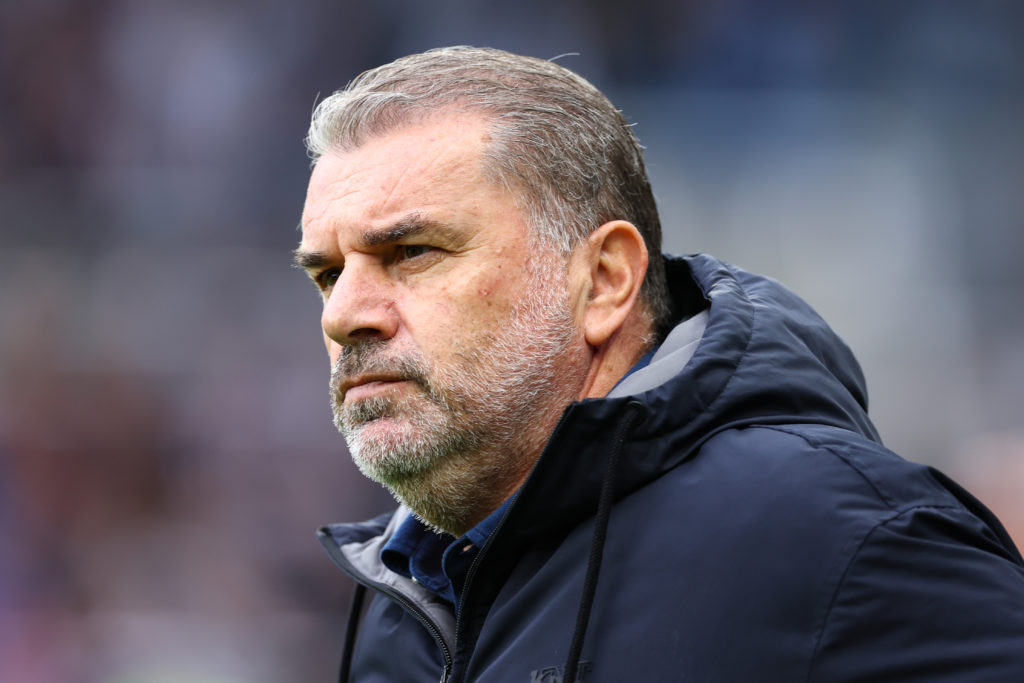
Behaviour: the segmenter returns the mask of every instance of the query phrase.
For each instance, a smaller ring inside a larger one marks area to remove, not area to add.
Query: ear
[[[604,224],[592,233],[587,242],[587,260],[590,289],[583,317],[583,328],[586,340],[592,347],[599,347],[611,338],[616,331],[621,328],[634,309],[648,264],[648,253],[642,237],[634,225],[626,221],[616,220]]]

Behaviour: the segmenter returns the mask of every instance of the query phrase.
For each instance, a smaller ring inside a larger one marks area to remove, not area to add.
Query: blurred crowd
[[[1021,546],[1024,535],[1024,191],[1024,5],[1011,1],[810,2],[798,0],[490,2],[337,1],[6,0],[0,4],[0,680],[15,683],[246,683],[333,680],[351,587],[317,546],[317,525],[382,513],[391,501],[356,472],[330,422],[316,296],[290,263],[309,165],[301,143],[314,102],[367,68],[407,53],[447,44],[489,45],[560,60],[603,88],[637,126],[662,210],[669,252],[706,251],[784,280],[820,309],[863,360],[882,438],[905,457],[945,469],[998,511]]]

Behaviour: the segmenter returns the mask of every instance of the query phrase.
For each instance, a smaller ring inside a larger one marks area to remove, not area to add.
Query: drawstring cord
[[[342,658],[339,674],[339,683],[348,683],[350,674],[358,625],[367,588],[361,584],[356,584],[349,612]]]
[[[639,403],[631,402],[627,408],[627,412],[618,428],[602,482],[587,568],[573,636],[562,678],[563,683],[576,683],[579,663],[597,585],[614,494],[614,487],[619,461],[629,429],[639,414]]]

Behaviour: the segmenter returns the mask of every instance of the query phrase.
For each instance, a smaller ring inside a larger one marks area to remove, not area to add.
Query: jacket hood
[[[641,376],[627,378],[639,386],[631,393],[648,406],[653,419],[646,427],[657,431],[681,429],[698,441],[721,428],[755,424],[819,423],[851,430],[877,442],[879,437],[867,416],[867,391],[861,368],[848,347],[807,303],[773,279],[754,275],[704,254],[667,260],[676,304],[692,308],[697,291],[707,309],[707,325],[695,352],[683,368],[673,361],[672,332]]]
[[[752,274],[707,255],[665,258],[669,284],[680,325],[670,331],[647,367],[628,377],[606,398],[585,400],[570,405],[520,495],[539,503],[516,507],[546,512],[531,520],[519,519],[527,533],[551,524],[552,515],[562,515],[569,524],[592,512],[602,476],[604,457],[597,445],[609,443],[627,403],[635,404],[641,415],[629,432],[629,447],[617,474],[617,497],[622,497],[691,457],[706,440],[723,430],[753,425],[792,424],[823,424],[849,430],[877,442],[881,441],[867,414],[867,394],[863,373],[849,348],[807,303],[775,280]],[[705,328],[695,350],[685,350],[688,334],[676,334],[695,316],[704,316]],[[568,495],[566,481],[574,482]]]

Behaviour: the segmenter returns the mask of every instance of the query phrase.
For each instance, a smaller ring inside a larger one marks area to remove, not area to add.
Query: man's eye
[[[324,271],[316,276],[316,284],[323,290],[328,289],[334,285],[340,276],[341,270],[340,268],[333,268]]]
[[[429,253],[433,248],[429,246],[412,244],[413,245],[402,245],[399,247],[398,254],[401,259],[412,259]]]

